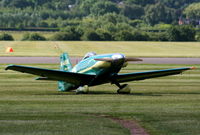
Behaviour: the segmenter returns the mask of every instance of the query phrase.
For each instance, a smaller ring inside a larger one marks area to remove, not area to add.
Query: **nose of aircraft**
[[[125,59],[125,56],[123,54],[117,53],[118,54],[113,54],[112,57],[113,60],[124,59]]]

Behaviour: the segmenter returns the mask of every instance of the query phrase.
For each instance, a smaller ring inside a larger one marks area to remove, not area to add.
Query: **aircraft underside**
[[[118,94],[130,94],[131,90],[130,86],[127,84],[122,84],[124,85],[120,85],[119,89],[117,91]],[[89,86],[87,85],[83,85],[85,86],[81,86],[75,90],[76,94],[85,94],[89,93]]]

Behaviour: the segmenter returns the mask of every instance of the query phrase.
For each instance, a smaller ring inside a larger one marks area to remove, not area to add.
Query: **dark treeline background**
[[[153,40],[168,40],[163,32],[175,25],[191,25],[188,27],[199,28],[200,24],[200,0],[0,0],[0,28],[12,28],[16,29],[33,28],[60,29],[65,35],[72,36],[65,40],[91,40],[89,39],[100,40],[147,40],[148,32],[154,32],[156,33],[150,35],[151,39],[156,38]],[[157,37],[156,32],[160,32],[159,37]],[[138,29],[144,32],[145,33],[138,32]]]

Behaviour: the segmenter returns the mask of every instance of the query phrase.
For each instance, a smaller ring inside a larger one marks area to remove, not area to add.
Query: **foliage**
[[[96,31],[100,37],[100,40],[103,41],[110,41],[114,40],[113,37],[110,32],[107,31],[103,29],[97,29]]]
[[[125,30],[118,32],[115,36],[115,40],[120,41],[133,41],[134,40],[133,36],[133,32],[132,34],[131,32],[127,30]]]
[[[142,6],[131,4],[133,5],[124,5],[122,8],[121,13],[125,16],[131,19],[141,19],[141,18],[144,14],[144,8],[140,7]]]
[[[169,42],[170,41],[195,41],[195,36],[196,32],[194,28],[190,26],[186,26],[184,25],[182,26],[172,26],[172,27],[168,29],[167,34]]]
[[[44,41],[47,39],[45,37],[38,33],[30,33],[32,34],[28,33],[25,33],[23,36],[22,40],[25,41],[25,40],[34,41]]]
[[[12,35],[5,33],[4,33],[0,35],[0,40],[4,40],[11,41],[15,39],[13,38]]]
[[[99,1],[95,3],[94,4],[90,10],[91,14],[96,16],[103,15],[107,13],[119,13],[119,10],[116,4],[113,3],[108,1]]]
[[[196,34],[195,39],[198,41],[200,41],[200,32]]]
[[[56,41],[70,41],[77,40],[75,41],[80,40],[80,36],[75,34],[76,33],[66,32],[59,32],[55,34],[51,37],[51,40]]]
[[[186,17],[190,19],[190,22],[197,22],[192,24],[196,26],[200,16],[199,0],[183,0],[179,1],[175,0],[105,0],[37,0],[0,0],[0,28],[10,28],[22,30],[25,29],[38,29],[42,28],[49,29],[54,28],[61,29],[61,33],[57,33],[51,40],[90,40],[86,37],[91,34],[92,30],[94,32],[92,35],[97,38],[90,38],[93,40],[117,40],[121,39],[134,40],[144,40],[148,39],[148,35],[142,32],[136,33],[134,34],[135,30],[140,31],[144,31],[162,32],[169,28],[171,25],[178,24],[178,17]],[[166,39],[164,35],[155,34],[151,34],[150,37],[151,40],[164,40]],[[72,26],[74,30],[63,31],[63,29],[67,29]],[[137,37],[128,38],[132,34],[135,35],[140,35]],[[127,35],[123,31],[128,31]],[[142,36],[144,38],[137,38]],[[94,36],[96,32],[97,36]],[[124,35],[125,37],[121,36]]]
[[[119,32],[115,35],[115,40],[120,41],[145,41],[149,40],[149,36],[145,33],[144,33],[137,31],[131,32],[127,30],[123,30]]]
[[[193,2],[199,2],[199,0],[182,0],[180,1],[174,0],[121,0],[120,2],[117,0],[100,0],[102,1],[94,0],[34,0],[0,0],[0,27],[4,27],[9,28],[13,27],[16,28],[39,27],[57,27],[61,28],[64,27],[69,26],[68,21],[72,21],[78,19],[82,20],[83,19],[92,16],[96,16],[96,19],[100,18],[104,15],[109,13],[113,13],[124,16],[130,19],[141,19],[142,21],[152,25],[157,24],[161,22],[166,23],[170,23],[177,22],[178,17],[182,16],[184,12],[188,18],[198,17],[199,11],[199,4]],[[184,10],[185,6],[187,8]]]
[[[184,14],[185,14],[187,18],[199,19],[200,17],[200,1],[199,3],[195,3],[190,5],[186,8],[185,7]]]
[[[67,27],[60,32],[59,32],[55,34],[51,37],[51,40],[60,41],[72,41],[76,40],[76,41],[80,40],[80,39],[82,35],[82,31],[80,29],[76,29],[76,28],[72,26],[73,27],[68,26],[70,27]]]
[[[82,39],[82,40],[86,40],[87,42],[87,40],[94,41],[100,41],[101,39],[100,35],[95,31],[93,30],[88,30],[90,31],[86,31],[83,36]]]
[[[151,25],[154,25],[162,22],[163,23],[172,23],[173,19],[174,21],[176,17],[173,15],[175,15],[175,11],[174,10],[167,7],[163,4],[162,3],[158,3],[154,5],[151,5],[147,6],[145,10],[145,14],[144,18],[147,23]]]
[[[152,33],[148,33],[149,37],[149,40],[154,41],[168,41],[167,33],[165,32],[156,32],[158,33],[154,32],[150,32]]]

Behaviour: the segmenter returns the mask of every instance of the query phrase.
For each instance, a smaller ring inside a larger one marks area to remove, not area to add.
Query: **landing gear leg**
[[[119,94],[130,94],[131,89],[130,88],[128,84],[125,84],[121,85],[117,82],[114,84],[120,88],[117,90],[118,95]]]
[[[76,94],[87,94],[89,91],[89,87],[86,85],[82,86],[81,86],[76,90]]]

